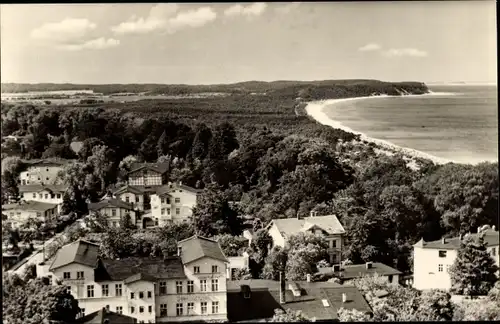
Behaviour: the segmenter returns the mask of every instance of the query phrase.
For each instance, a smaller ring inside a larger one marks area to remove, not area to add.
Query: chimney
[[[182,181],[179,181],[179,186],[183,185],[182,184]]]
[[[373,262],[366,262],[366,269],[371,269],[373,264],[371,263]]]
[[[311,274],[307,274],[306,277],[307,282],[311,282]]]
[[[180,257],[182,253],[182,247],[179,246],[177,249],[177,255]]]
[[[477,229],[477,233],[480,233],[481,231],[481,227],[478,227]]]
[[[496,231],[496,226],[494,225],[491,227],[492,231]]]
[[[347,302],[347,297],[346,293],[342,293],[342,302],[345,303]]]
[[[460,241],[464,240],[463,239],[463,235],[464,234],[460,233],[459,238]]]
[[[333,272],[339,272],[340,270],[340,265],[333,265]]]
[[[446,239],[443,237],[441,241],[442,241],[442,244],[445,244],[446,243]]]
[[[286,288],[285,275],[284,271],[280,271],[280,304],[284,304],[286,303],[285,294]]]

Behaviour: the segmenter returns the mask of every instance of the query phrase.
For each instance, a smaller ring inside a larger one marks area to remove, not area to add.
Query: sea
[[[341,101],[327,105],[323,109],[323,113],[333,120],[348,128],[372,138],[389,142],[397,146],[404,147],[423,152],[439,158],[449,160],[457,163],[476,164],[485,161],[498,161],[498,112],[497,85],[482,86],[476,85],[446,85],[444,86],[429,86],[432,94],[423,96],[371,97],[365,99],[349,101]]]

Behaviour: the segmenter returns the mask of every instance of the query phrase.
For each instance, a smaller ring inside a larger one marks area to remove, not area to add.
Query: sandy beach
[[[319,101],[316,101],[308,103],[305,109],[308,115],[321,124],[331,126],[331,127],[355,134],[360,136],[361,141],[365,141],[373,143],[389,153],[400,153],[409,158],[421,158],[430,160],[437,164],[456,163],[458,162],[434,156],[430,154],[410,148],[399,146],[387,141],[370,137],[363,133],[354,130],[332,119],[323,112],[324,108],[341,102],[352,101],[357,101],[371,99],[383,96],[386,97],[391,97],[386,95],[382,95],[380,96],[374,96],[338,99],[331,99]],[[423,95],[409,95],[406,97],[436,96],[449,95],[453,93],[448,93],[438,92],[440,93],[431,92]]]

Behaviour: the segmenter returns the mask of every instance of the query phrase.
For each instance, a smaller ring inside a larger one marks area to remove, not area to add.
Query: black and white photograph
[[[500,321],[500,285],[497,48],[497,2],[492,0],[400,1],[115,3],[0,3],[2,282],[3,324],[90,324],[175,323]]]

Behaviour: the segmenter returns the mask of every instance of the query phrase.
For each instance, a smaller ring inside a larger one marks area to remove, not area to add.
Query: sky
[[[495,1],[377,2],[263,3],[103,4],[0,4],[1,28],[1,82],[36,83],[40,82],[101,84],[112,83],[149,83],[194,84],[227,83],[254,80],[270,81],[278,80],[373,79],[389,81],[454,82],[496,82],[497,60]]]

